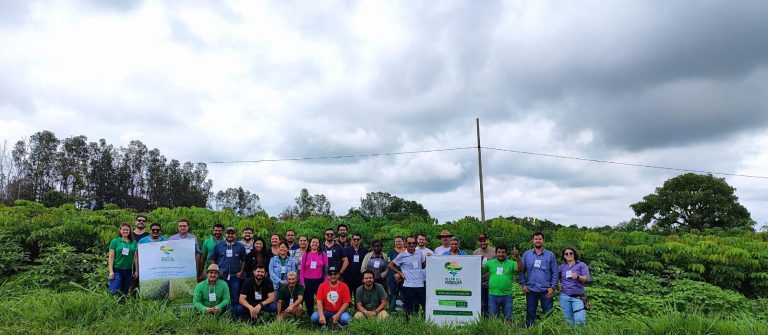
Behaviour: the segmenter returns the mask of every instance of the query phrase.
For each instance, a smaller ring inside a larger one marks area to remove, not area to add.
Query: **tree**
[[[307,189],[303,188],[300,192],[299,196],[295,198],[296,206],[285,208],[279,217],[284,220],[296,218],[305,219],[310,216],[328,216],[332,217],[336,215],[331,209],[331,205],[324,194],[320,194],[310,195]]]
[[[719,227],[724,228],[751,226],[753,222],[747,209],[739,203],[734,188],[727,184],[724,178],[715,178],[711,174],[705,175],[687,173],[668,180],[653,193],[646,196],[640,202],[630,205],[641,222],[664,230],[681,228],[702,229]]]
[[[262,211],[260,204],[260,199],[258,195],[242,188],[241,186],[237,188],[229,188],[222,191],[218,191],[212,200],[213,203],[211,207],[216,210],[230,209],[239,216],[248,216],[256,212]]]
[[[373,217],[385,217],[390,220],[401,221],[407,218],[415,216],[425,218],[429,218],[429,213],[422,205],[415,201],[406,200],[390,194],[386,192],[371,192],[366,194],[365,198],[360,198],[360,208],[351,208],[348,214],[359,213],[364,219],[369,220]]]

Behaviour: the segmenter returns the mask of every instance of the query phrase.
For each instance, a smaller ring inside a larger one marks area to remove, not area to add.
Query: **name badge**
[[[281,269],[281,273],[284,273],[282,274],[286,273],[286,266],[282,266]]]
[[[226,257],[231,257],[233,256],[233,252],[230,248],[229,250],[226,250]]]
[[[375,268],[379,268],[381,264],[381,262],[377,260],[375,262],[374,260],[373,267]]]
[[[415,269],[420,269],[421,267],[421,265],[419,261],[412,261],[412,267]]]
[[[125,247],[123,248],[122,249],[121,254],[125,256],[128,256],[129,254],[129,248]]]
[[[289,305],[293,305],[294,304],[294,300],[292,297],[289,301]]]
[[[315,261],[311,261],[310,264],[310,269],[316,269],[317,267],[317,262]]]
[[[572,272],[573,274],[572,270],[567,270],[565,274],[565,277],[569,279],[572,279]]]
[[[328,258],[332,258],[333,256],[333,252],[332,250],[328,250],[327,249],[326,254]]]
[[[211,302],[215,302],[217,300],[216,297],[216,293],[214,292],[210,292],[208,296],[208,300]]]
[[[353,262],[358,263],[360,260],[359,255],[354,255],[353,258]]]
[[[498,275],[502,275],[503,273],[503,267],[497,267],[496,270],[496,274]]]
[[[483,256],[482,259],[482,263],[480,264],[486,264],[488,260],[488,258]]]
[[[255,292],[254,295],[255,300],[262,300],[262,296],[260,292]]]
[[[534,261],[534,267],[537,268],[541,268],[541,260],[538,260],[538,259]]]

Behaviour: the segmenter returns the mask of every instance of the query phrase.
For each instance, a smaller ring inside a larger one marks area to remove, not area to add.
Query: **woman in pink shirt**
[[[300,270],[300,281],[305,287],[304,296],[304,300],[307,313],[311,315],[314,310],[315,300],[314,296],[318,290],[319,286],[324,280],[325,271],[328,263],[327,255],[319,250],[320,241],[317,237],[313,237],[310,241],[309,250],[303,255]]]

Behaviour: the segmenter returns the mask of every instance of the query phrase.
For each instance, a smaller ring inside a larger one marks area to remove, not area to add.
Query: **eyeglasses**
[[[146,222],[146,220],[142,219],[137,219],[136,222]]]
[[[450,238],[453,236],[449,235],[438,235],[437,237],[441,239],[446,238]]]
[[[331,233],[326,233],[325,236],[332,236],[335,234]]]
[[[362,240],[359,238],[354,238],[351,240],[356,241]]]
[[[574,253],[572,252],[565,252],[564,255],[574,255]]]
[[[159,232],[162,230],[160,229],[150,229],[150,231],[155,232]]]
[[[407,242],[407,245],[415,245],[418,243],[414,242]]]
[[[328,275],[331,276],[337,276],[340,274],[337,272],[329,272]]]
[[[480,242],[485,242],[488,240],[485,238],[478,238],[477,241]]]

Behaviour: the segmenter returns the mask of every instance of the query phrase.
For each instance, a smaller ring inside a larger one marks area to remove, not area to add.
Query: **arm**
[[[299,281],[301,285],[305,285],[305,279],[304,281],[306,269],[305,263],[306,264],[308,256],[308,252],[305,252],[301,257],[301,261],[299,275]]]
[[[557,264],[557,261],[553,253],[551,256],[549,260],[551,270],[552,268],[553,270],[551,275],[550,286],[552,288],[556,288],[558,284],[558,280],[559,268]]]
[[[203,290],[203,286],[199,285],[198,284],[195,288],[193,296],[193,304],[196,309],[202,313],[206,313],[206,308],[202,303]]]
[[[255,307],[253,306],[251,306],[247,301],[247,296],[244,294],[240,294],[238,300],[239,304],[246,308],[249,312],[250,311]]]
[[[138,245],[137,247],[137,252],[134,253],[133,266],[133,276],[134,278],[138,278],[139,269],[138,264],[139,266],[138,259]]]
[[[260,303],[263,305],[267,305],[272,303],[275,302],[275,295],[274,291],[269,293],[268,294],[267,299],[264,300]]]
[[[275,284],[279,284],[280,282],[280,262],[277,258],[277,255],[270,260],[269,269],[269,276],[271,281]]]
[[[222,281],[217,281],[217,288],[219,285],[219,283],[223,283],[222,288],[223,299],[221,303],[220,303],[216,306],[219,312],[223,311],[223,310],[226,306],[230,304],[230,291],[228,286]]]
[[[346,312],[346,311],[350,304],[351,303],[347,302],[342,304],[339,310],[335,313],[334,317],[334,321],[337,323],[343,313]]]
[[[349,264],[349,261],[347,257],[345,256],[343,256],[342,259],[342,264],[340,272],[341,276],[342,275],[344,274]]]
[[[371,257],[372,253],[372,252],[370,253],[366,253],[364,257],[363,258],[361,265],[361,273],[367,270],[367,264]]]
[[[114,278],[114,272],[113,268],[115,255],[115,250],[113,249],[109,249],[108,256],[108,279],[110,279],[110,280]]]

